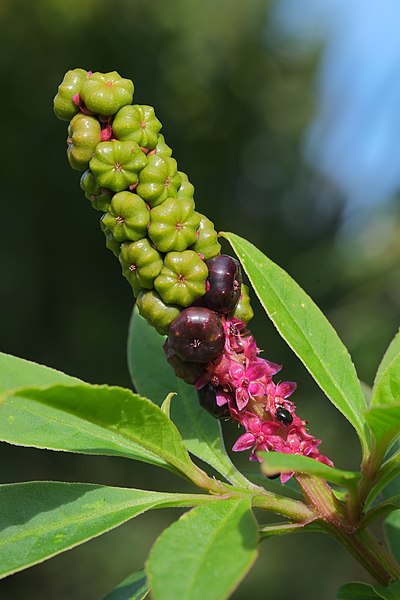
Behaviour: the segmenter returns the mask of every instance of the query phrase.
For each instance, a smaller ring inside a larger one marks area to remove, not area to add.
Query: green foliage
[[[400,331],[398,331],[391,342],[384,355],[379,366],[375,378],[374,389],[381,378],[381,377],[386,370],[394,359],[400,354]]]
[[[326,465],[314,459],[305,456],[292,454],[286,454],[275,452],[260,452],[259,455],[264,460],[261,464],[261,470],[268,476],[272,476],[278,472],[290,472],[303,473],[317,476],[331,482],[344,486],[353,486],[359,477],[359,473],[340,470]]]
[[[223,233],[224,237],[228,240],[239,259],[261,303],[281,335],[301,360],[330,400],[355,428],[365,451],[369,448],[368,432],[363,414],[366,404],[354,366],[347,350],[324,315],[311,299],[285,271],[275,264],[249,242],[232,233]]]
[[[375,592],[373,587],[367,584],[358,582],[344,584],[339,591],[337,596],[337,600],[375,600],[381,598]]]
[[[4,399],[0,412],[0,428],[3,441],[59,450],[74,451],[92,454],[116,454],[171,468],[192,477],[197,471],[189,457],[176,428],[158,407],[148,400],[122,388],[82,384],[71,386],[60,385],[42,389],[27,388],[11,394]],[[36,427],[32,427],[31,412],[36,420]],[[106,452],[100,444],[106,444]]]
[[[81,383],[79,379],[72,377],[54,369],[7,354],[0,353],[0,394],[22,387],[46,385],[65,384],[76,384]]]
[[[4,577],[17,571],[42,561],[95,537],[146,511],[160,506],[191,505],[193,499],[184,495],[160,493],[140,490],[110,487],[98,485],[39,481],[34,482],[0,485],[0,523],[2,534],[0,541],[0,577]]]
[[[250,501],[243,499],[230,499],[207,506],[201,506],[185,514],[175,523],[162,533],[151,550],[146,570],[148,574],[154,600],[174,600],[179,597],[188,600],[218,600],[228,597],[230,592],[235,588],[251,567],[257,556],[257,526],[250,509]]]

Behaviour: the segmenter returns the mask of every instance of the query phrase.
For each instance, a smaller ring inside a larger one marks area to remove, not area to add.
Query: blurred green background
[[[397,327],[400,302],[398,212],[395,202],[376,212],[370,221],[349,235],[340,231],[344,198],[333,185],[306,166],[301,153],[302,136],[315,111],[315,72],[319,59],[318,51],[304,55],[279,49],[267,33],[271,5],[262,0],[237,3],[227,0],[113,0],[35,0],[0,0],[1,129],[1,190],[3,198],[1,248],[0,330],[1,350],[57,368],[91,382],[130,386],[125,354],[127,330],[133,302],[129,285],[122,279],[118,262],[105,246],[95,213],[79,188],[79,174],[68,167],[65,154],[66,124],[55,119],[51,101],[66,70],[77,67],[104,72],[114,70],[135,81],[135,102],[153,105],[178,164],[196,186],[196,207],[214,221],[217,229],[230,230],[248,238],[288,271],[325,311],[350,349],[361,378],[371,385],[378,362]],[[155,538],[179,513],[171,510],[151,512],[100,538],[0,582],[0,599],[97,600],[134,569],[141,567]],[[326,536],[307,534],[263,542],[259,561],[233,597],[260,599],[332,600],[339,585],[351,579],[369,579],[351,557]],[[90,482],[164,490],[185,490],[185,484],[151,467],[121,459],[73,456],[1,445],[1,482],[41,479]],[[356,468],[359,460],[358,444],[351,429],[318,390],[300,363],[280,338],[253,299],[256,315],[252,328],[267,358],[284,365],[283,378],[300,382],[295,397],[300,415],[309,421],[310,430],[323,441],[321,449],[341,468]],[[225,427],[228,447],[233,444],[237,430],[230,424]],[[243,457],[238,457],[244,469],[256,469]]]

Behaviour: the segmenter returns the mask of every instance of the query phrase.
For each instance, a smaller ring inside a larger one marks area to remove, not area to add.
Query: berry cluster
[[[235,451],[252,449],[251,460],[259,449],[308,455],[330,465],[330,460],[318,453],[318,441],[306,432],[305,422],[296,417],[294,404],[288,400],[296,386],[289,382],[274,384],[272,377],[281,367],[260,357],[255,340],[245,328],[252,315],[247,286],[243,284],[239,263],[232,257],[220,254],[221,249],[213,223],[195,210],[194,189],[186,174],[180,171],[161,132],[161,124],[150,106],[132,104],[134,88],[132,81],[120,77],[117,72],[101,73],[75,69],[67,72],[54,100],[54,111],[60,119],[68,121],[67,157],[72,168],[82,172],[81,186],[93,208],[103,213],[100,224],[106,238],[106,246],[119,258],[123,274],[132,287],[140,314],[160,333],[168,336],[164,345],[167,360],[178,376],[197,388],[201,405],[218,418],[231,418],[240,423],[246,430],[233,447]],[[291,474],[281,474],[281,480],[286,480]]]

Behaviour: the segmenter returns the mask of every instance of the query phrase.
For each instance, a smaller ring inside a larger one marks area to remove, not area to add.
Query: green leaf
[[[375,378],[374,387],[375,387],[384,372],[390,364],[396,357],[400,352],[400,331],[398,331],[394,337],[386,351],[378,368]]]
[[[254,563],[257,556],[258,526],[250,509],[250,499],[228,499],[215,502],[211,505],[205,505],[186,513],[176,522],[162,533],[152,548],[146,568],[154,600],[174,600],[178,599],[193,600],[223,600],[235,589]]]
[[[197,394],[193,386],[187,384],[175,376],[173,370],[167,362],[162,346],[165,338],[161,336],[139,315],[138,311],[134,309],[131,320],[128,339],[128,362],[132,380],[136,390],[141,394],[151,399],[160,406],[169,392],[176,392],[178,396],[171,404],[171,415],[182,436],[185,445],[188,451],[210,465],[233,484],[247,487],[252,484],[236,469],[226,452],[222,438],[220,423],[205,411],[199,404]]]
[[[0,353],[0,395],[5,392],[22,387],[28,387],[61,384],[77,384],[82,382],[78,379],[67,375],[54,369],[7,354]]]
[[[392,552],[397,561],[400,561],[400,510],[396,510],[389,515],[385,520],[384,525],[385,534]]]
[[[388,486],[391,488],[385,491],[385,496],[389,498],[391,494],[400,494],[400,481],[394,485],[392,483],[394,479],[400,475],[400,451],[397,451],[388,459],[383,463],[377,475],[376,482],[370,491],[366,500],[365,505],[367,507],[371,505],[371,504],[378,494]]]
[[[396,405],[400,406],[400,354],[398,354],[381,374],[374,387],[373,393],[370,406],[375,407],[389,405]]]
[[[400,432],[400,404],[391,405],[389,404],[384,404],[386,405],[373,407],[364,414],[376,441],[377,446],[382,455],[395,439]]]
[[[387,499],[375,506],[369,511],[364,515],[360,522],[360,528],[364,528],[368,526],[375,521],[382,518],[388,514],[400,508],[400,495],[396,495]]]
[[[0,492],[0,578],[42,561],[95,537],[148,510],[164,506],[189,506],[195,504],[197,499],[203,497],[180,494],[172,494],[88,484],[38,481],[34,482],[0,485]]]
[[[306,524],[302,523],[292,523],[284,522],[282,523],[278,523],[271,525],[264,526],[260,528],[260,535],[262,539],[267,538],[274,536],[280,536],[289,534],[314,532],[317,533],[326,533],[317,523],[310,523]]]
[[[264,460],[261,464],[261,470],[268,476],[274,475],[278,472],[295,472],[311,474],[337,484],[348,487],[354,484],[359,479],[359,473],[350,471],[344,471],[331,467],[320,462],[315,459],[299,455],[274,452],[259,452],[258,455]]]
[[[375,592],[373,587],[367,584],[359,582],[351,582],[353,583],[348,583],[341,587],[337,595],[337,600],[379,600],[379,596]]]
[[[374,590],[378,595],[378,596],[384,600],[399,600],[400,596],[400,580],[397,580],[387,587],[374,586]]]
[[[369,438],[363,413],[366,407],[366,403],[351,357],[332,326],[317,306],[298,284],[282,269],[270,260],[259,250],[249,242],[232,233],[222,234],[228,240],[243,266],[262,305],[282,336],[304,364],[320,387],[331,401],[355,428],[365,449],[368,448]]]
[[[190,477],[195,473],[197,468],[193,465],[176,428],[160,409],[147,399],[122,388],[82,384],[73,386],[54,386],[43,389],[23,389],[6,398],[0,406],[0,440],[23,445],[31,445],[36,447],[95,454],[115,454],[148,462],[162,466],[168,465]]]
[[[102,600],[143,600],[148,595],[150,588],[147,582],[147,578],[144,569],[142,569],[134,573],[125,579],[112,591],[105,596]]]

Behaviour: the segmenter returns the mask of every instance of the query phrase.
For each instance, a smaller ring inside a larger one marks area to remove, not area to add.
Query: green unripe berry
[[[101,139],[101,129],[98,120],[81,112],[73,117],[68,128],[67,151],[67,155],[70,166],[74,169],[81,171],[86,170],[95,150]]]
[[[67,121],[70,121],[74,115],[78,113],[79,109],[77,105],[73,101],[73,97],[79,94],[83,83],[87,77],[87,71],[79,68],[78,69],[70,70],[66,73],[62,82],[58,87],[58,92],[55,97],[53,103],[54,112],[59,119]]]
[[[137,298],[136,304],[141,315],[151,325],[162,335],[166,335],[173,320],[180,314],[181,310],[178,306],[169,305],[163,302],[159,295],[153,290],[149,291],[142,291]]]
[[[137,188],[137,193],[152,207],[159,205],[165,200],[170,197],[176,197],[178,188],[181,182],[181,178],[177,171],[177,164],[174,158],[156,154],[148,157],[147,164],[140,174],[139,184]]]
[[[197,231],[195,244],[191,246],[192,250],[200,254],[207,260],[220,254],[221,250],[221,246],[218,241],[217,233],[214,228],[214,224],[205,216],[198,213],[200,217],[200,223]]]
[[[248,286],[242,283],[241,288],[241,294],[239,298],[238,302],[232,314],[232,316],[241,320],[247,323],[253,318],[254,314],[253,310],[250,303],[249,290]]]
[[[132,141],[114,141],[112,142],[103,142],[98,144],[93,157],[90,162],[90,169],[94,173],[97,183],[101,186],[110,189],[115,192],[119,192],[125,190],[138,181],[138,174],[145,167],[147,160],[145,154],[141,151],[137,143]]]
[[[124,276],[130,283],[136,296],[140,293],[141,288],[152,289],[154,280],[159,274],[163,266],[163,262],[162,255],[152,246],[146,237],[140,240],[132,243],[126,242],[122,244],[119,258],[122,266],[122,271]]]
[[[122,191],[113,196],[108,212],[102,218],[103,224],[112,231],[114,237],[119,243],[128,240],[136,241],[146,236],[150,217],[148,208],[144,201],[138,195],[126,191]]]
[[[132,106],[125,106],[119,110],[115,117],[112,125],[114,136],[118,139],[123,141],[130,140],[137,142],[139,146],[152,150],[157,146],[157,136],[162,126],[160,121],[156,118],[153,107],[144,105],[134,105]]]
[[[113,194],[111,190],[103,188],[98,185],[92,172],[88,169],[83,174],[80,181],[80,187],[85,191],[85,196],[90,202],[92,207],[97,210],[104,212],[108,212]]]
[[[181,178],[181,182],[180,186],[177,191],[177,198],[182,199],[187,199],[193,201],[194,191],[194,186],[190,182],[187,175],[183,172],[177,171]]]
[[[133,81],[123,78],[115,71],[104,74],[97,72],[89,76],[84,82],[80,91],[80,95],[85,104],[90,111],[103,115],[113,115],[121,108],[132,103],[134,88]]]
[[[100,222],[100,226],[105,236],[106,240],[106,246],[117,258],[119,257],[121,244],[115,240],[111,230],[106,227],[102,221],[101,219]]]
[[[196,233],[200,220],[200,216],[193,209],[193,202],[189,200],[181,200],[172,198],[168,198],[161,205],[157,206],[150,211],[150,225],[148,231],[148,235],[160,251],[166,253],[174,250],[180,252],[187,249],[196,239]]]
[[[172,149],[165,143],[165,139],[163,135],[162,134],[158,134],[157,139],[157,144],[155,148],[151,153],[152,154],[163,155],[169,157],[173,156],[172,155]]]
[[[205,294],[206,290],[206,281],[208,274],[208,270],[206,265],[196,253],[190,250],[186,250],[182,252],[171,252],[166,255],[164,261],[164,265],[159,275],[154,282],[154,286],[164,302],[168,304],[176,304],[183,307],[188,307],[197,299]]]

